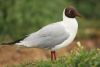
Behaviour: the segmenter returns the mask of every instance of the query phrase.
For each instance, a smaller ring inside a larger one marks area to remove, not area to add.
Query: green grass
[[[84,19],[85,18],[81,17],[82,19],[78,18],[79,26],[79,31],[78,29],[79,33],[78,38],[87,38],[91,35],[86,33],[85,34],[85,30],[89,28],[89,29],[93,28],[91,29],[100,29],[100,21],[99,17],[100,19],[99,5],[100,5],[98,1],[97,2],[84,0],[85,1],[79,1],[77,5],[77,0],[73,1],[74,0],[42,0],[44,1],[40,0],[10,0],[4,1],[6,0],[0,0],[0,43],[6,42],[10,42],[21,38],[24,37],[24,36],[29,34],[38,30],[44,26],[51,23],[59,21],[63,20],[62,19],[62,13],[64,8],[70,5],[76,5],[76,9],[80,12],[80,14],[86,18],[88,19]],[[98,17],[98,19],[95,18]],[[84,37],[83,35],[84,33]]]
[[[41,29],[37,27],[40,27],[36,25],[39,25],[37,24],[36,23],[34,27],[34,23],[30,24],[33,26],[31,27],[27,27],[30,26],[29,24],[26,28],[28,29],[25,29],[24,24],[22,28],[20,28],[20,27],[9,24],[8,28],[9,27],[12,27],[11,30],[5,30],[9,32],[1,32],[0,35],[0,40],[1,44],[3,42],[9,42],[19,39],[23,37],[27,34],[29,34],[35,31],[36,31],[36,29],[33,28],[37,28],[37,31],[38,30]],[[99,24],[100,20],[98,19],[97,21],[96,19],[90,20],[92,19],[88,20],[90,19],[77,18],[79,25],[79,27],[77,37],[78,38],[82,39],[89,38],[94,34],[96,35],[99,31],[100,27],[100,22]],[[47,23],[40,24],[41,27],[46,26],[44,25],[50,24],[47,20]],[[17,28],[15,29],[17,30],[13,30],[14,28],[13,27]],[[49,21],[52,22],[54,21]],[[4,23],[3,25],[5,25]],[[88,33],[87,31],[88,29]],[[12,34],[9,34],[10,33]]]
[[[77,48],[73,49],[69,55],[67,56],[61,57],[57,59],[57,60],[53,62],[49,60],[45,61],[30,62],[26,61],[28,62],[17,65],[7,66],[8,67],[100,67],[100,49],[93,49],[89,51],[85,50],[81,47],[79,45],[79,48]]]

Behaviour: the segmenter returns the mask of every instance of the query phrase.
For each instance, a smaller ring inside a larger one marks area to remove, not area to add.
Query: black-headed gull
[[[63,12],[63,20],[55,23],[50,24],[46,26],[45,26],[36,32],[33,33],[28,35],[27,37],[22,40],[18,42],[17,43],[13,42],[14,43],[17,45],[22,45],[28,47],[33,47],[42,48],[46,48],[51,50],[51,60],[56,60],[56,55],[55,50],[59,49],[68,45],[73,41],[76,35],[78,28],[78,24],[75,18],[76,16],[80,16],[80,15],[76,9],[74,7],[70,6],[70,7],[65,8]]]

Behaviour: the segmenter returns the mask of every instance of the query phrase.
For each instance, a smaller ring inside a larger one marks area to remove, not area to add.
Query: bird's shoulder
[[[66,33],[66,31],[63,26],[60,22],[56,22],[58,23],[53,23],[46,26],[42,28],[38,31],[38,34],[41,36],[49,36],[62,35]]]
[[[50,30],[55,30],[57,28],[62,28],[63,26],[62,27],[61,22],[55,22],[57,23],[52,23],[47,25],[43,27],[38,31],[40,31],[47,30],[45,31],[52,29]]]

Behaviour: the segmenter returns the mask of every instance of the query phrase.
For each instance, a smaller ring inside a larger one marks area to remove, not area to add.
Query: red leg
[[[51,50],[51,60],[53,60],[53,52]]]
[[[56,52],[54,50],[54,60],[56,60]]]
[[[56,52],[55,51],[51,51],[51,58],[52,62],[54,60],[56,60]]]

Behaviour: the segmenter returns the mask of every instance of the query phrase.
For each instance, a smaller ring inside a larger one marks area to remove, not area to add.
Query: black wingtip
[[[5,43],[1,43],[1,45],[14,45],[14,44],[19,42],[25,38],[28,36],[26,36],[18,40],[11,42]]]
[[[0,45],[11,45],[16,44],[14,42],[11,42],[7,43],[1,43]]]

